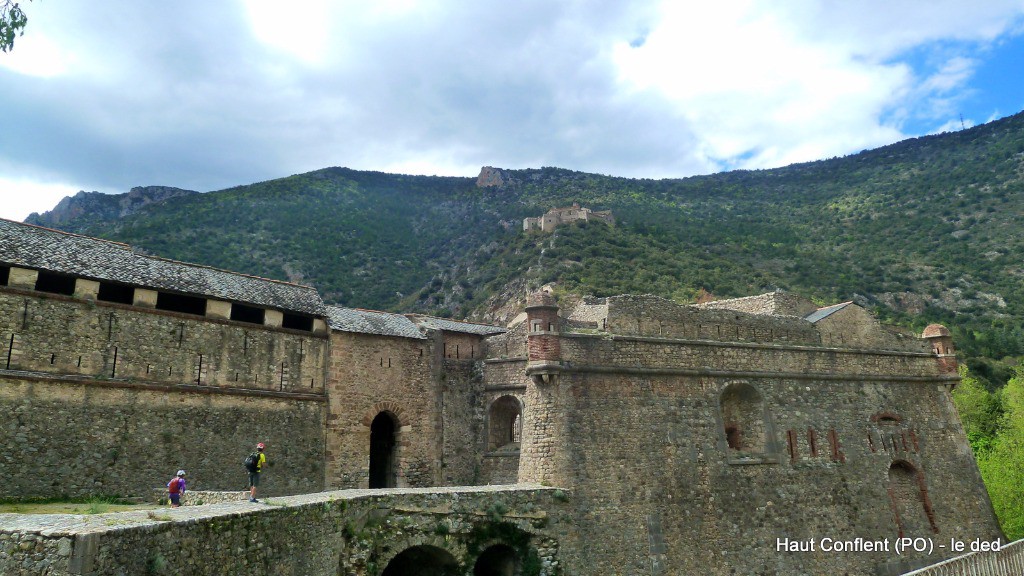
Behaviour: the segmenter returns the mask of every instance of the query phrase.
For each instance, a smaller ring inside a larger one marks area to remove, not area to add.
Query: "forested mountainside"
[[[28,220],[74,232],[127,242],[150,253],[315,286],[327,301],[355,307],[420,312],[495,321],[503,319],[502,299],[523,297],[526,288],[555,282],[558,290],[581,294],[653,293],[689,303],[704,290],[718,297],[745,296],[779,288],[806,295],[824,304],[855,300],[890,321],[918,330],[931,321],[948,325],[979,376],[1004,382],[1010,375],[994,361],[1024,355],[1024,234],[1024,115],[1020,114],[967,130],[914,139],[845,157],[758,171],[740,171],[679,179],[627,179],[554,168],[490,171],[484,186],[476,178],[410,176],[334,168],[203,194],[186,193],[143,204],[127,212],[87,212],[55,222],[35,215]],[[552,233],[522,232],[522,219],[575,202],[595,210],[613,210],[616,226],[593,223],[564,226]]]

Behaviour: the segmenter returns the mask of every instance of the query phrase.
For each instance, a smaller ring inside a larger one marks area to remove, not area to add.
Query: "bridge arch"
[[[473,569],[473,576],[516,576],[521,573],[521,560],[515,550],[510,546],[503,544],[497,544],[487,548],[478,556]]]
[[[395,555],[388,563],[380,576],[458,576],[460,572],[459,563],[452,554],[443,548],[427,544],[422,544],[407,548]]]

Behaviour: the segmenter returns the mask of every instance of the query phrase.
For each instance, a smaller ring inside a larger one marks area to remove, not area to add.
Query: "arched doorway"
[[[489,427],[488,438],[488,452],[504,448],[518,450],[522,432],[522,412],[519,400],[512,396],[501,396],[490,405],[488,416]]]
[[[483,551],[474,566],[473,576],[518,576],[520,573],[520,562],[517,554],[512,548],[506,545],[499,544],[490,547]]]
[[[458,564],[454,557],[446,551],[438,547],[426,545],[420,545],[406,549],[394,557],[385,568],[381,576],[458,576],[460,572]]]
[[[381,412],[373,420],[371,424],[369,481],[369,488],[387,488],[396,486],[395,450],[396,446],[396,425],[394,419],[385,412]]]

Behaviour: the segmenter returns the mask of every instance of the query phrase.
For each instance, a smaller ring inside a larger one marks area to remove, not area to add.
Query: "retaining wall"
[[[419,569],[429,571],[433,561],[464,575],[489,562],[505,569],[516,563],[523,576],[553,576],[564,573],[560,542],[572,527],[563,516],[569,495],[553,488],[504,486],[473,489],[395,490],[351,490],[269,499],[260,504],[232,503],[86,516],[49,516],[0,514],[0,573],[9,576],[61,576],[103,574],[228,575],[379,576],[389,564],[413,557]]]

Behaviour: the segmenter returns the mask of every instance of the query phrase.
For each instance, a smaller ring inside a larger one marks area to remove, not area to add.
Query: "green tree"
[[[991,448],[979,458],[979,466],[997,516],[1007,537],[1011,540],[1024,539],[1024,367],[1018,367],[1016,376],[1009,381],[1002,394],[1004,411],[999,433]]]
[[[966,365],[960,365],[961,382],[952,393],[953,399],[962,421],[973,451],[977,458],[989,451],[996,439],[1003,414],[1002,404],[999,395],[989,392],[981,382],[970,374]]]
[[[21,36],[27,23],[27,18],[17,2],[10,0],[0,0],[0,50],[7,52],[13,48],[14,40],[17,36]]]

